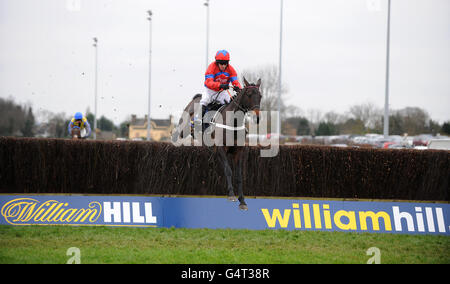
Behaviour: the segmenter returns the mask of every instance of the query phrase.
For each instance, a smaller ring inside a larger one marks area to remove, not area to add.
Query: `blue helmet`
[[[77,112],[77,114],[76,112],[74,117],[76,120],[84,118],[83,117],[83,116],[81,112]]]

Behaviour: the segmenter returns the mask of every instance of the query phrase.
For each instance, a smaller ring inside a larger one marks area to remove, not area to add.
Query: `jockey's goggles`
[[[219,64],[224,65],[228,65],[228,61],[224,60],[217,60],[216,63]]]

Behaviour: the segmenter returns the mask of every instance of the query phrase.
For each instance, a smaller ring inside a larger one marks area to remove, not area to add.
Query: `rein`
[[[243,88],[242,93],[237,96],[234,99],[232,96],[231,102],[240,110],[245,114],[249,111],[251,111],[255,109],[259,109],[260,107],[259,105],[255,105],[250,110],[248,107],[244,107],[240,105],[237,101],[238,96],[240,97],[244,96],[248,89],[256,89],[260,88],[257,86],[251,85]],[[213,118],[210,123],[216,127],[228,130],[235,131],[244,130],[245,128],[245,123],[244,121],[243,125],[239,126],[236,127],[223,124],[221,124],[214,122],[215,119],[217,115],[225,106],[225,105],[218,110],[216,114]],[[236,110],[233,111],[236,112]]]

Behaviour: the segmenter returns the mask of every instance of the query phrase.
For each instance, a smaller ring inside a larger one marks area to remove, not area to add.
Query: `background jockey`
[[[206,111],[206,106],[211,103],[215,100],[222,104],[229,103],[231,98],[228,92],[220,92],[220,91],[229,89],[229,83],[231,82],[235,91],[237,91],[242,88],[238,80],[237,73],[233,67],[229,64],[230,58],[230,54],[225,50],[219,50],[215,56],[215,61],[210,64],[207,69],[205,73],[205,83],[206,91],[202,95],[200,102],[202,109],[202,118]]]
[[[70,136],[71,134],[72,128],[76,126],[79,127],[82,133],[82,138],[86,138],[90,136],[91,132],[91,128],[87,118],[83,117],[82,113],[81,112],[77,112],[71,120],[68,125],[68,131]],[[83,137],[83,132],[85,132],[85,134]]]

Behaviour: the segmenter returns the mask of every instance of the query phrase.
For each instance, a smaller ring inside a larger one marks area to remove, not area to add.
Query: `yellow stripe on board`
[[[159,226],[153,225],[125,225],[115,224],[117,225],[111,224],[112,225],[106,224],[36,224],[38,223],[32,224],[18,224],[16,223],[12,225],[15,226],[81,226],[100,227],[133,227],[152,228],[156,228]]]

